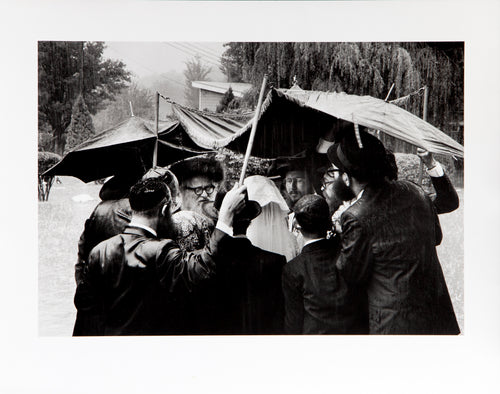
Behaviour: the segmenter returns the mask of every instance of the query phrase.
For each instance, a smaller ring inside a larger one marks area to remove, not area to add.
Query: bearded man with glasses
[[[182,203],[180,208],[184,211],[193,211],[215,222],[217,218],[217,212],[213,206],[216,195],[224,179],[224,171],[222,165],[215,158],[207,157],[196,158],[190,159],[174,164],[171,169],[177,177],[180,187]]]

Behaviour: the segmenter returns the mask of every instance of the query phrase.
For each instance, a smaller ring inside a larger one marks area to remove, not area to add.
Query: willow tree
[[[260,86],[264,73],[268,74],[270,82],[276,87],[286,88],[291,86],[295,76],[300,87],[304,89],[341,92],[360,95],[369,95],[384,99],[394,84],[389,100],[409,95],[425,85],[429,86],[428,120],[438,127],[443,127],[452,120],[463,120],[463,44],[457,43],[369,43],[344,42],[340,43],[325,42],[267,43],[227,43],[223,61],[237,72],[239,80],[251,83],[255,86]],[[422,116],[422,97],[417,95],[406,101],[405,108],[418,116]]]

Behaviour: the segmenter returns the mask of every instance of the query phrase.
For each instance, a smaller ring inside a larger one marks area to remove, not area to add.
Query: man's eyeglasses
[[[193,188],[194,187],[188,187],[186,186],[185,188],[194,192],[197,196],[200,196],[204,193],[202,192],[206,192],[207,195],[209,195],[213,193],[215,189],[215,186],[213,185],[208,185],[206,186],[201,186]]]
[[[337,176],[335,175],[341,173],[340,169],[333,168],[329,168],[326,172],[326,173],[328,176],[333,178]]]

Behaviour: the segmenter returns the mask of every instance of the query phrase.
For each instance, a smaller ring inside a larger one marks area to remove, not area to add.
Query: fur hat
[[[172,164],[169,169],[174,173],[181,185],[185,183],[185,181],[197,176],[204,176],[216,182],[221,182],[224,178],[224,170],[221,163],[213,157],[194,157]]]

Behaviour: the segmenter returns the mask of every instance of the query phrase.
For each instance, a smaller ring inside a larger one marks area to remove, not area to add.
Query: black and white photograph
[[[40,335],[181,335],[326,334],[455,335],[463,331],[463,115],[464,42],[159,42],[155,43],[40,41],[38,45],[39,127],[39,291]],[[172,60],[160,64],[165,73],[150,74],[158,65],[149,61],[157,52]],[[182,68],[174,69],[176,56]]]
[[[3,65],[5,129],[3,143],[4,205],[7,233],[3,295],[5,310],[2,392],[68,393],[189,392],[322,391],[336,388],[346,392],[489,392],[499,385],[494,373],[500,366],[500,275],[496,254],[498,209],[492,200],[499,190],[496,173],[500,131],[497,124],[500,48],[493,16],[500,11],[500,4],[492,0],[478,10],[466,2],[423,4],[411,1],[383,2],[227,2],[112,1],[95,4],[31,3],[1,8],[13,19],[1,29],[8,59]]]

